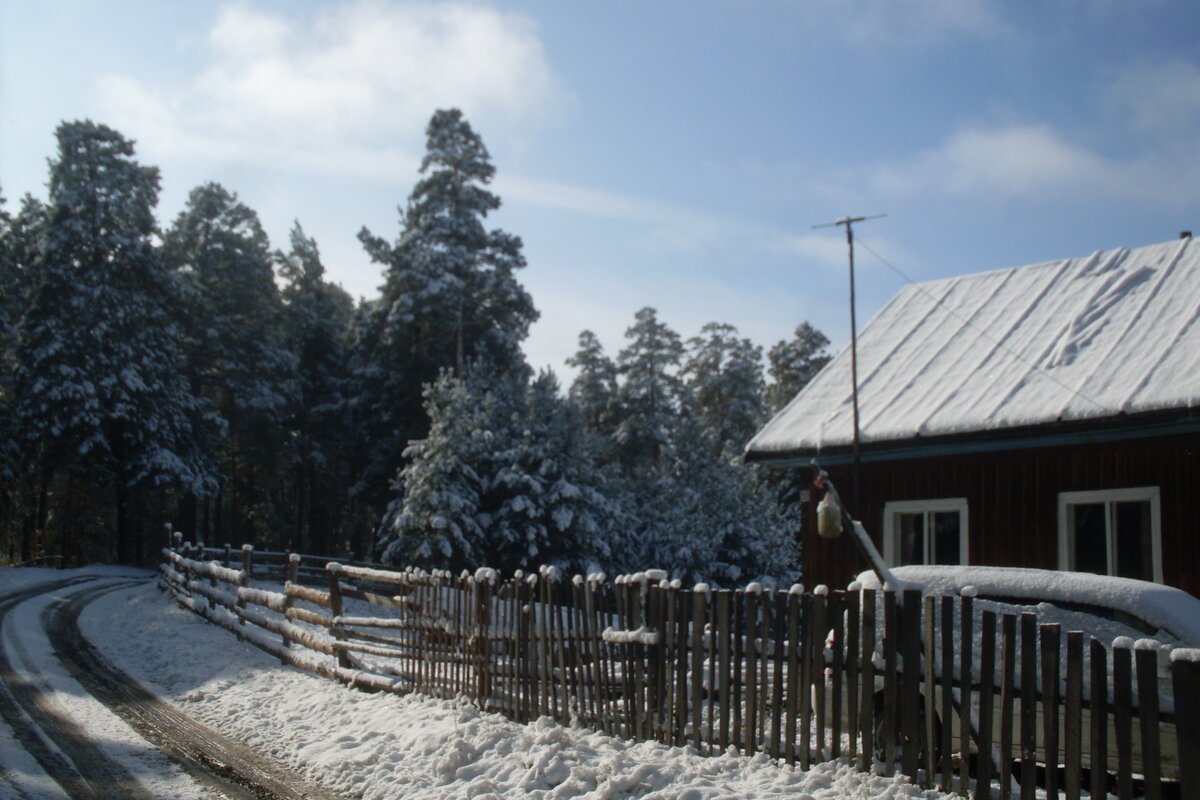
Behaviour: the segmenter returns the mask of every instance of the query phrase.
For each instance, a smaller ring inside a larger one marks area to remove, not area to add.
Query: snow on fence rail
[[[545,716],[634,739],[652,739],[715,754],[733,746],[749,756],[760,751],[803,767],[840,756],[889,776],[898,769],[922,785],[979,797],[1038,796],[1163,796],[1200,797],[1200,651],[1176,650],[1163,670],[1156,646],[1107,646],[1034,617],[977,609],[971,596],[921,596],[919,591],[764,591],[755,584],[742,590],[686,589],[651,572],[607,582],[602,575],[563,581],[554,571],[502,580],[491,570],[460,574],[390,569],[277,553],[202,550],[176,541],[163,550],[160,585],[184,605],[292,665],[369,690],[466,698],[522,722]],[[252,577],[266,578],[281,564],[280,582],[251,586]],[[323,576],[323,588],[300,584],[302,574]],[[217,553],[225,563],[203,559]]]

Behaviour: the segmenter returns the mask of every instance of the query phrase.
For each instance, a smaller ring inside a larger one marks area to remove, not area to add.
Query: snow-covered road
[[[187,715],[275,762],[283,769],[340,797],[385,798],[421,797],[654,798],[941,798],[939,793],[921,791],[900,779],[857,774],[845,760],[819,765],[804,773],[761,756],[701,757],[688,748],[669,748],[653,742],[631,743],[588,730],[565,727],[544,719],[526,727],[460,703],[358,692],[286,666],[245,642],[177,607],[145,579],[97,596],[82,612],[78,625],[104,658]],[[86,738],[137,785],[128,793],[108,795],[192,799],[220,796],[214,789],[200,784],[87,693],[58,659],[41,621],[53,601],[96,585],[94,579],[16,604],[3,623],[3,650],[19,680],[40,681],[59,715],[86,731]],[[22,725],[0,724],[0,798],[60,798],[69,796],[25,750],[29,735]],[[110,567],[71,571],[0,569],[0,594],[7,595],[33,585],[84,576],[110,582],[149,575]]]

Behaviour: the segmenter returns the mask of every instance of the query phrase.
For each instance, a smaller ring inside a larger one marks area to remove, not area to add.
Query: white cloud
[[[1030,198],[1036,196],[1053,196],[1114,189],[1125,183],[1123,166],[1070,143],[1046,125],[1011,125],[1003,128],[968,128],[952,134],[943,144],[899,165],[883,166],[873,170],[873,182],[880,191],[899,193],[931,192]]]
[[[112,124],[138,138],[147,154],[157,157],[190,157],[393,178],[397,169],[407,178],[421,151],[425,124],[436,108],[458,106],[487,139],[524,138],[561,107],[565,97],[546,60],[534,24],[523,17],[472,4],[353,0],[323,8],[310,17],[287,17],[246,6],[226,6],[208,34],[211,59],[186,86],[159,85],[152,76],[107,75],[96,84],[101,106]]]
[[[1137,64],[1123,70],[1109,87],[1110,94],[1135,129],[1166,135],[1170,138],[1185,137],[1195,144],[1200,138],[1200,66],[1182,59],[1167,62]]]

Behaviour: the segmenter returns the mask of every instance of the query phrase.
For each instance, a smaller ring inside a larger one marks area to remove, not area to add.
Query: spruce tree
[[[446,371],[426,392],[431,424],[430,435],[409,447],[410,461],[401,473],[404,497],[395,500],[384,527],[380,545],[385,560],[455,568],[488,565],[507,570],[551,564],[564,569],[587,570],[611,562],[624,522],[619,506],[607,497],[607,478],[597,469],[590,435],[579,425],[573,405],[561,399],[554,375],[545,372],[528,386],[522,376],[502,376],[481,367],[461,379]]]
[[[59,471],[86,468],[85,479],[95,485],[111,479],[115,494],[116,559],[125,563],[141,556],[143,524],[134,514],[148,487],[171,485],[202,494],[213,487],[213,467],[202,446],[209,424],[184,375],[172,310],[177,304],[178,284],[162,265],[153,247],[156,225],[153,212],[159,190],[158,170],[135,161],[133,143],[106,126],[85,121],[64,123],[57,128],[58,158],[51,163],[48,218],[44,248],[34,267],[31,304],[22,321],[16,381],[20,424],[43,485]]]

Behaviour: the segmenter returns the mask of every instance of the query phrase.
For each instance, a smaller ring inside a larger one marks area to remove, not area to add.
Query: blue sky
[[[532,362],[563,374],[580,329],[592,328],[614,355],[637,308],[650,304],[685,338],[709,321],[729,322],[766,348],[808,319],[842,347],[849,339],[845,234],[812,226],[850,214],[888,214],[858,227],[859,321],[863,325],[904,283],[875,253],[918,281],[1167,240],[1200,225],[1200,7],[1194,0],[1007,2],[948,0],[423,3],[352,0],[345,2],[164,2],[148,0],[0,2],[0,186],[12,207],[26,191],[42,197],[55,126],[63,119],[92,118],[136,140],[140,159],[162,170],[161,223],[169,225],[194,185],[218,180],[258,212],[275,246],[283,246],[294,218],[319,242],[330,277],[356,296],[373,296],[383,279],[355,239],[362,225],[390,239],[399,231],[396,210],[412,189],[429,116],[437,107],[460,106],[492,151],[503,206],[492,223],[523,237],[529,265],[521,276],[542,314],[525,347]]]

